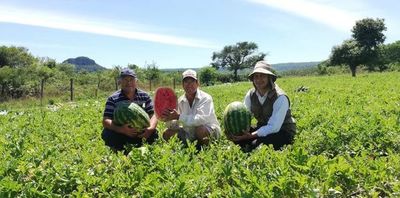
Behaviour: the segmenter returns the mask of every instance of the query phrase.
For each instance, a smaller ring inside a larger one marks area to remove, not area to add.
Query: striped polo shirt
[[[154,114],[153,103],[151,97],[145,92],[139,89],[136,89],[135,96],[133,100],[131,100],[125,96],[121,90],[119,90],[113,93],[107,100],[104,112],[103,117],[105,117],[113,119],[113,114],[117,103],[123,101],[127,101],[136,103],[144,109],[150,117]]]

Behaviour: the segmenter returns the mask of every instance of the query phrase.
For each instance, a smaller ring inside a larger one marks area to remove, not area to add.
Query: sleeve
[[[280,95],[274,103],[273,106],[273,111],[271,116],[269,120],[268,121],[267,125],[260,127],[257,131],[257,135],[260,137],[264,137],[270,134],[279,132],[285,118],[287,112],[289,108],[289,103],[287,97],[284,95]]]
[[[251,90],[249,90],[246,94],[244,98],[244,101],[243,102],[249,111],[251,112],[251,100],[250,96]]]
[[[108,118],[113,119],[113,115],[115,107],[115,102],[112,97],[109,97],[107,100],[104,111],[103,116],[103,118]]]
[[[208,122],[212,117],[214,113],[214,107],[213,103],[212,98],[208,97],[206,97],[201,100],[200,100],[198,105],[196,105],[196,111],[194,115],[189,115],[181,114],[179,118],[179,121],[183,123],[185,126],[189,126],[190,127],[204,125],[208,123]]]
[[[148,94],[146,97],[145,104],[145,108],[144,108],[147,114],[149,114],[149,116],[152,116],[154,113],[154,109],[153,102],[150,96]]]

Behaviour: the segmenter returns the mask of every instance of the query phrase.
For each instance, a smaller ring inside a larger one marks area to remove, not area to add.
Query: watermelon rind
[[[242,102],[236,101],[227,105],[227,106],[224,111],[223,120],[224,127],[226,136],[227,135],[240,135],[245,131],[249,131],[251,126],[251,113]]]
[[[116,107],[114,111],[114,117],[113,121],[115,125],[121,126],[127,124],[131,127],[132,127],[140,131],[150,126],[150,119],[148,114],[144,111],[142,107],[141,107],[135,103],[132,102],[132,103],[125,101],[116,104]]]

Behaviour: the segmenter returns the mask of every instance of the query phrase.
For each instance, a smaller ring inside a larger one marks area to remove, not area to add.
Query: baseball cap
[[[123,68],[120,73],[120,76],[119,77],[121,78],[125,76],[130,76],[136,78],[136,73],[131,69],[127,68]]]
[[[189,70],[185,70],[182,74],[182,79],[184,79],[188,77],[192,78],[196,80],[197,80],[197,75],[196,71],[195,71],[191,69],[187,69]]]

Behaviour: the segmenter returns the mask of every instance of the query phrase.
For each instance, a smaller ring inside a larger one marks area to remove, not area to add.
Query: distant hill
[[[272,64],[272,68],[276,70],[277,71],[283,71],[294,70],[298,70],[316,66],[320,63],[322,63],[319,61],[317,62],[306,62],[288,63],[284,63]]]
[[[313,62],[302,62],[288,63],[284,63],[272,64],[272,68],[277,71],[279,72],[293,70],[299,70],[303,69],[317,66],[317,65],[322,62],[317,61]],[[161,71],[166,72],[182,72],[187,69],[190,69],[188,68],[170,68],[166,69],[160,69]],[[237,72],[240,74],[246,73],[250,73],[252,69],[253,68],[247,68]],[[217,71],[222,72],[230,72],[225,68],[221,68]],[[189,68],[198,71],[202,68]]]
[[[106,68],[97,64],[95,61],[87,57],[81,56],[80,57],[72,58],[66,59],[68,60],[63,61],[63,63],[68,63],[74,65],[75,65],[75,70],[77,71],[81,71],[85,70],[89,72],[99,71],[104,70],[106,70]]]
[[[163,68],[165,69],[160,69],[160,71],[169,73],[172,72],[170,73],[175,72],[180,72],[180,73],[188,69],[190,69],[194,70],[198,72],[201,68]]]

